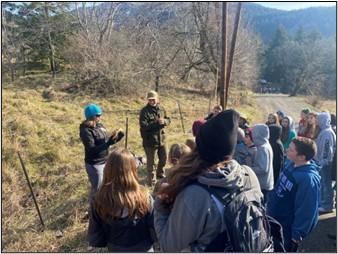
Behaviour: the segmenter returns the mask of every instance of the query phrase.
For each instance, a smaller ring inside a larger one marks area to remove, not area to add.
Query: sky
[[[254,2],[261,5],[262,5],[266,7],[274,8],[284,10],[291,10],[302,9],[311,7],[326,6],[336,6],[336,2]]]

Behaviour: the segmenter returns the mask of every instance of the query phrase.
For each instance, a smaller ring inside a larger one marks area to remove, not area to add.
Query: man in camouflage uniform
[[[146,154],[147,160],[147,184],[150,186],[154,185],[157,177],[159,179],[164,177],[164,167],[166,163],[167,157],[166,147],[165,142],[165,133],[164,128],[170,124],[170,118],[166,116],[166,112],[163,107],[159,105],[159,98],[157,92],[153,91],[149,91],[147,95],[148,103],[145,107],[141,110],[139,120],[140,126],[141,136],[143,140],[143,146]],[[154,166],[155,152],[157,151],[158,158],[159,160],[158,165],[156,171],[156,176],[155,178],[154,170]]]

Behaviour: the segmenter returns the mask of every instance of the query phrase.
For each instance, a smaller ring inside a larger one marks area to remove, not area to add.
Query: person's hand
[[[120,129],[117,134],[116,139],[116,143],[120,141],[124,136],[124,132]]]
[[[115,137],[117,133],[119,130],[120,129],[116,129],[111,132],[111,137]]]
[[[121,129],[115,130],[111,133],[116,135],[112,135],[109,139],[107,143],[109,144],[107,145],[112,145],[120,141],[124,136],[124,132]]]
[[[160,125],[165,125],[165,119],[164,118],[160,118],[158,121]]]

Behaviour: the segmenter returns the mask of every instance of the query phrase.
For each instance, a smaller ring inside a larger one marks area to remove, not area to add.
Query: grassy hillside
[[[88,103],[96,103],[103,107],[103,115],[102,120],[108,131],[117,128],[125,128],[125,118],[129,117],[129,133],[128,146],[135,154],[144,156],[138,125],[138,111],[146,104],[145,96],[130,95],[126,96],[108,96],[104,98],[92,97],[88,95],[78,96],[61,92],[55,92],[53,100],[46,100],[42,96],[46,84],[54,83],[55,87],[65,81],[57,80],[52,82],[47,76],[34,77],[19,80],[15,84],[4,85],[2,92],[2,187],[2,251],[23,252],[50,251],[59,252],[88,252],[88,246],[85,239],[87,223],[80,221],[87,208],[87,194],[89,190],[89,184],[84,166],[84,155],[83,146],[80,140],[78,131],[79,125],[83,118],[83,107]],[[187,138],[191,138],[191,125],[194,120],[207,114],[209,107],[209,98],[196,92],[188,92],[183,89],[180,91],[168,90],[161,92],[161,102],[167,110],[173,121],[168,129],[168,146],[176,142],[184,142]],[[46,227],[43,233],[39,221],[17,154],[17,150],[21,153],[34,189]],[[232,93],[232,103],[238,103],[245,102],[247,106],[240,109],[250,117],[255,109],[251,103],[249,94]],[[184,118],[185,133],[183,133],[176,101],[180,102]],[[139,173],[141,180],[145,177],[145,171],[141,169]],[[59,230],[63,232],[62,238],[57,236]],[[117,145],[123,147],[124,141]]]

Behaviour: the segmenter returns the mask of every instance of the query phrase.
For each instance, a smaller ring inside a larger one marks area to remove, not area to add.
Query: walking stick
[[[128,117],[126,117],[126,125],[125,140],[125,149],[127,149],[128,141],[128,126],[129,128],[128,123]]]
[[[37,202],[34,194],[33,191],[28,175],[25,167],[23,161],[19,152],[17,152],[19,157],[20,162],[26,178],[28,185],[30,189],[31,194],[33,198],[34,203],[37,210],[38,214],[41,224],[43,227],[44,229],[45,227],[45,225],[42,218]]]

